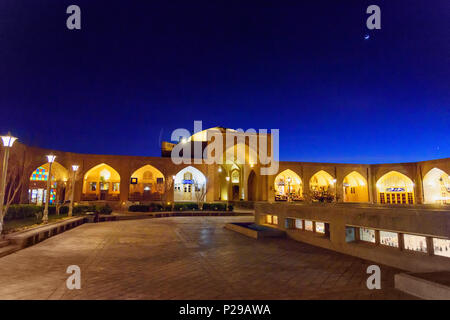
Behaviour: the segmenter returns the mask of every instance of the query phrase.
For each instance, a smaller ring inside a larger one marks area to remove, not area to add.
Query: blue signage
[[[404,192],[405,190],[405,188],[386,188],[386,191],[389,192]]]
[[[193,181],[189,179],[189,180],[186,179],[181,182],[184,184],[193,184]]]

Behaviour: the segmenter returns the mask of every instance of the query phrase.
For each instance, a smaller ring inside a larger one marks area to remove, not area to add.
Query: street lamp
[[[79,166],[77,165],[72,165],[73,173],[72,184],[70,198],[70,202],[68,215],[69,217],[72,216],[73,206],[74,191],[75,185],[76,176],[76,172],[79,168]]]
[[[3,162],[1,182],[0,189],[0,234],[1,234],[3,227],[3,216],[4,202],[6,183],[7,171],[9,155],[9,149],[10,149],[17,138],[12,136],[8,131],[8,134],[4,136],[1,136],[3,144],[5,148]]]
[[[52,172],[51,173],[52,168],[52,164],[54,161],[56,157],[57,156],[51,155],[47,155],[47,157],[49,165],[49,170],[47,182],[46,193],[45,202],[45,206],[43,216],[43,223],[48,223],[48,208],[50,195],[50,191]]]

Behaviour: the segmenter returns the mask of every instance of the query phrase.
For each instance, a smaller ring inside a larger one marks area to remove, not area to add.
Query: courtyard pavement
[[[381,266],[382,290],[368,290],[365,284],[367,278],[366,269],[370,262],[287,239],[269,239],[255,240],[223,228],[225,223],[251,221],[252,217],[181,217],[132,220],[83,225],[30,247],[0,259],[0,299],[411,299],[412,297],[393,289],[394,274],[402,271]],[[66,286],[66,270],[69,265],[78,265],[81,269],[81,290],[68,290]]]

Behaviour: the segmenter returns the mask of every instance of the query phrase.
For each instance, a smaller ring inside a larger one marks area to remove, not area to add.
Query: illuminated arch
[[[424,203],[435,204],[446,204],[450,203],[450,179],[448,174],[442,170],[437,168],[433,168],[425,175],[423,179],[424,199]]]
[[[323,170],[320,170],[311,177],[310,182],[310,189],[313,191],[327,191],[331,188],[330,187],[334,186],[335,180],[329,173]]]
[[[118,172],[112,167],[104,163],[102,163],[93,167],[85,173],[83,181],[83,200],[119,200],[120,188],[120,176]]]
[[[354,170],[345,177],[343,181],[344,197],[344,202],[368,202],[368,193],[367,182],[365,178],[359,173]]]
[[[189,166],[179,171],[175,176],[174,181],[174,201],[197,201],[197,196],[201,194],[206,191],[206,177],[201,171],[194,167]],[[192,178],[190,179],[185,179],[186,175]]]
[[[147,164],[134,171],[131,176],[130,185],[130,193],[129,198],[131,201],[148,200],[160,200],[165,186],[164,181],[165,179],[163,174],[158,169],[151,165]]]
[[[30,175],[29,192],[29,202],[36,204],[41,205],[45,202],[47,182],[49,177],[48,175],[49,171],[49,164],[48,162],[36,168]],[[63,166],[57,162],[53,162],[52,167],[49,204],[52,204],[63,201],[66,194],[66,186],[69,176],[68,170]]]
[[[274,181],[275,200],[301,200],[303,195],[303,191],[301,178],[293,171],[288,168],[277,175]]]
[[[376,185],[378,196],[378,203],[397,204],[414,204],[414,183],[410,178],[403,174],[397,171],[390,171],[384,175],[377,181]]]

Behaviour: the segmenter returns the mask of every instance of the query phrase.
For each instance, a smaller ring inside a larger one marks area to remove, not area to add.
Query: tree
[[[168,177],[170,178],[164,179],[163,187],[161,191],[161,204],[163,208],[165,208],[170,197],[170,193],[173,192],[172,186],[173,188],[174,181],[173,177]],[[173,209],[173,205],[172,203],[172,207]]]
[[[24,174],[27,162],[25,160],[21,163],[15,155],[11,155],[8,162],[8,167],[6,180],[5,193],[5,203],[3,208],[3,212],[0,212],[0,236],[3,231],[4,218],[10,206],[16,197],[23,184]],[[22,159],[26,159],[24,152]]]
[[[194,185],[195,189],[195,196],[197,203],[199,209],[202,210],[203,208],[203,204],[205,200],[206,194],[206,185],[204,184],[200,186],[196,181]]]

